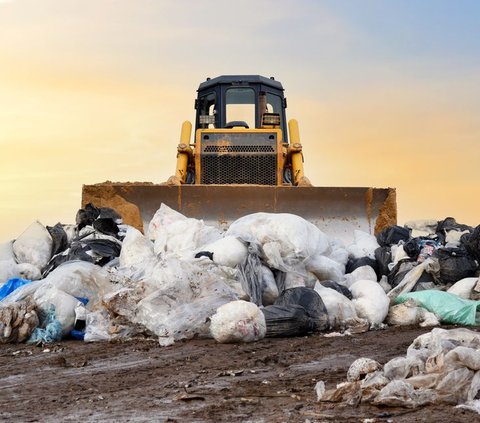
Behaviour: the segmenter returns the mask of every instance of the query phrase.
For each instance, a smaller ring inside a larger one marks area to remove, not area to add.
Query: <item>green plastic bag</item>
[[[395,303],[400,304],[410,299],[414,300],[417,304],[436,315],[440,319],[442,323],[458,324],[463,325],[480,325],[480,301],[476,301],[463,299],[454,294],[437,290],[426,290],[422,291],[406,293],[401,295],[396,298]]]

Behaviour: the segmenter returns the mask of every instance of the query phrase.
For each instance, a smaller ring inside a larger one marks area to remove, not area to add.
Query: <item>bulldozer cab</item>
[[[197,91],[198,95],[195,104],[196,113],[195,130],[202,129],[231,129],[235,127],[254,128],[259,129],[277,127],[282,130],[283,142],[288,142],[285,111],[286,107],[283,85],[272,77],[268,78],[257,75],[237,76],[220,76],[212,79],[208,78],[205,82],[201,83]]]

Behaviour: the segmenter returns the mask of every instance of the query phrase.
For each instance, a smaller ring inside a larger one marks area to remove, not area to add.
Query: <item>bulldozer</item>
[[[349,242],[354,230],[358,229],[373,234],[397,222],[396,193],[394,188],[350,187],[313,187],[304,173],[304,160],[298,122],[294,119],[287,121],[286,114],[287,102],[282,84],[274,78],[257,75],[224,75],[207,79],[199,85],[194,105],[196,111],[194,137],[192,141],[192,124],[188,121],[183,122],[178,146],[175,173],[167,182],[156,184],[148,182],[108,182],[82,186],[82,208],[89,202],[98,207],[111,207],[121,214],[125,223],[146,231],[151,219],[162,203],[189,217],[201,219],[206,223],[226,230],[231,222],[244,215],[257,212],[294,213],[313,223],[326,233]]]

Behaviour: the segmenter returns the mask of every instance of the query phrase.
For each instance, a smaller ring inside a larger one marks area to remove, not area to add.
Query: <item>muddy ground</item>
[[[325,337],[321,335],[284,339],[268,339],[252,344],[217,344],[212,340],[194,340],[178,343],[169,347],[160,347],[156,341],[136,341],[121,343],[85,343],[78,341],[68,341],[47,346],[0,345],[0,421],[24,422],[44,421],[91,422],[95,421],[128,422],[158,421],[163,422],[216,422],[220,421],[267,422],[361,422],[365,419],[370,422],[473,422],[479,415],[447,405],[427,406],[419,409],[393,408],[380,408],[362,404],[356,408],[334,403],[317,403],[314,388],[317,381],[324,380],[328,389],[345,380],[348,367],[355,359],[363,356],[375,359],[383,364],[395,356],[404,355],[408,346],[414,338],[429,330],[416,328],[389,328],[384,330],[343,337]]]

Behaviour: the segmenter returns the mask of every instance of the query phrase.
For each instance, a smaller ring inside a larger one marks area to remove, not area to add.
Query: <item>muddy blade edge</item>
[[[104,183],[92,185],[84,185],[82,192],[82,207],[88,203],[92,203],[98,207],[113,207],[123,216],[125,223],[146,230],[151,219],[162,203],[189,217],[201,219],[207,224],[226,229],[231,222],[246,214],[258,212],[293,213],[303,217],[316,225],[325,233],[351,242],[354,228],[374,234],[387,226],[396,223],[397,214],[395,192],[393,188],[343,187],[296,187],[245,185],[190,185],[174,186],[145,183]]]

